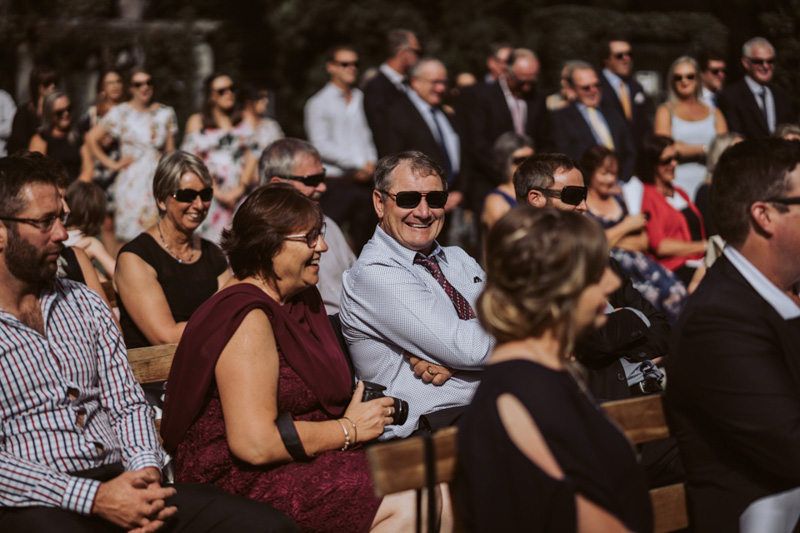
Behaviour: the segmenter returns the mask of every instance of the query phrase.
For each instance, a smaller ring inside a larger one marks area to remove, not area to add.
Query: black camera
[[[406,422],[408,415],[408,403],[405,401],[398,398],[392,398],[394,401],[392,419],[392,425],[402,425]],[[384,393],[386,387],[378,384],[366,381],[363,381],[364,385],[362,400],[364,402],[379,398],[386,397]]]

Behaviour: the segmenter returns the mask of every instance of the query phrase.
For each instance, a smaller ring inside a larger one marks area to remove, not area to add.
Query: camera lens
[[[402,425],[406,422],[408,415],[408,403],[405,401],[398,398],[394,398],[394,412],[392,416],[394,426],[395,425]]]

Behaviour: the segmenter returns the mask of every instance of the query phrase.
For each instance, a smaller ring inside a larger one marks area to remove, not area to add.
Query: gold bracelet
[[[344,424],[341,419],[337,419],[337,420],[340,424],[344,432],[345,436],[345,442],[344,446],[339,450],[341,451],[347,451],[351,445],[351,441],[349,432]]]
[[[341,417],[348,421],[353,426],[354,434],[353,440],[353,444],[357,444],[358,442],[357,433],[357,429],[356,425],[352,420],[345,416]]]

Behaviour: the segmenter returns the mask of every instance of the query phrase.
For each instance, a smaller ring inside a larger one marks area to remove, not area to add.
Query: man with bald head
[[[458,115],[462,125],[462,141],[465,158],[465,171],[470,197],[469,204],[479,221],[485,196],[503,180],[496,166],[492,149],[495,141],[502,134],[511,130],[533,137],[537,152],[547,152],[553,148],[550,118],[545,105],[545,94],[536,88],[540,67],[537,56],[531,49],[517,48],[509,55],[503,75],[494,84],[479,84],[463,91],[458,104]]]

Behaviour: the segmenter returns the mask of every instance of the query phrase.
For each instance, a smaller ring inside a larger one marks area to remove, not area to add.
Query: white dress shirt
[[[414,90],[408,92],[409,99],[422,116],[433,136],[440,145],[445,147],[451,164],[453,174],[457,175],[460,169],[460,139],[445,114],[440,108],[436,108],[436,123],[434,123],[434,113],[430,110],[434,108],[422,99]],[[439,135],[439,130],[444,136],[444,143]]]

